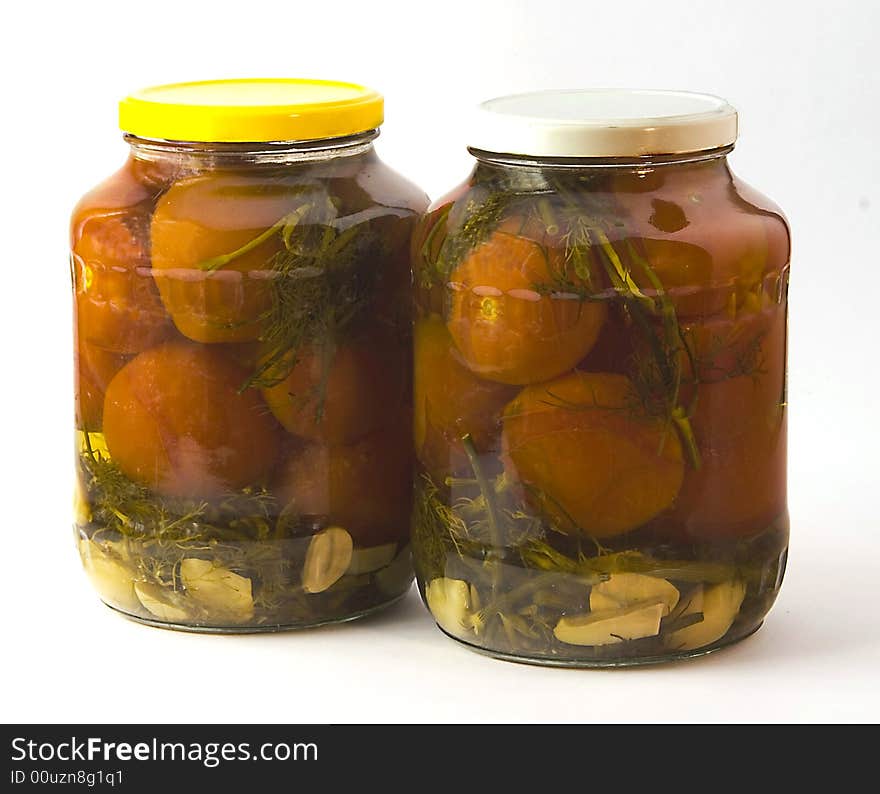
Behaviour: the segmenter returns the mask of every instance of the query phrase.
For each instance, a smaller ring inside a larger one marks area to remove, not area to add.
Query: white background
[[[723,3],[540,0],[536,2],[350,2],[71,3],[12,3],[4,9],[2,60],[2,309],[0,600],[4,634],[0,674],[2,719],[10,721],[210,722],[511,721],[736,721],[877,720],[880,704],[880,452],[878,436],[880,273],[880,60],[876,38],[880,17],[876,2]],[[314,76],[370,83],[386,95],[387,122],[377,148],[386,161],[437,196],[462,179],[469,167],[463,118],[475,102],[495,95],[543,87],[634,86],[702,90],[726,96],[741,111],[741,139],[731,161],[736,171],[784,206],[793,224],[794,246],[791,288],[790,494],[793,534],[788,576],[776,607],[756,637],[713,657],[673,666],[621,671],[556,671],[497,662],[468,652],[439,634],[413,592],[400,606],[374,619],[339,628],[271,636],[207,637],[154,630],[128,622],[99,605],[79,567],[70,529],[72,382],[67,217],[79,195],[117,167],[126,154],[115,120],[117,98],[141,86],[171,81],[237,76]]]

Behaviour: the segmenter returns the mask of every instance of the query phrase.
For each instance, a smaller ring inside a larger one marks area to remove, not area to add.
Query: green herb
[[[439,577],[467,581],[475,611],[462,625],[472,625],[476,643],[492,651],[536,658],[581,656],[589,661],[616,660],[623,656],[660,657],[666,655],[665,636],[703,619],[699,612],[684,614],[684,607],[662,619],[658,636],[625,641],[625,647],[588,647],[578,650],[557,640],[553,632],[561,617],[590,612],[590,587],[619,573],[636,573],[668,580],[688,599],[700,587],[739,579],[749,585],[743,620],[776,590],[784,559],[785,522],[767,528],[748,541],[729,542],[716,538],[700,542],[682,540],[669,546],[657,541],[651,524],[601,543],[585,534],[560,504],[550,512],[534,507],[547,504],[548,496],[498,470],[498,455],[480,455],[466,436],[464,447],[474,476],[452,476],[437,484],[425,471],[417,479],[413,534],[414,561],[424,583]],[[586,301],[604,301],[626,322],[635,345],[626,371],[634,387],[633,404],[620,409],[664,420],[666,428],[658,455],[672,432],[679,437],[689,466],[698,470],[702,464],[691,421],[703,372],[713,381],[761,372],[761,339],[748,342],[730,363],[718,363],[731,355],[729,338],[702,344],[698,360],[695,342],[680,325],[673,299],[650,264],[634,233],[627,233],[625,215],[609,195],[602,175],[585,180],[565,169],[522,169],[526,177],[501,179],[494,169],[479,166],[468,194],[440,209],[422,248],[420,282],[424,288],[446,290],[452,270],[503,225],[534,239],[546,255],[550,276],[546,283],[532,285],[542,295],[564,292]],[[550,256],[550,240],[561,255]]]
[[[502,546],[500,519],[496,503],[494,490],[490,485],[482,469],[477,452],[470,435],[465,435],[462,439],[464,448],[474,473],[485,506],[491,546],[485,561],[491,566],[492,574],[492,590],[496,592],[500,585],[500,566],[492,565],[495,557],[499,552]]]
[[[553,169],[541,170],[537,175],[526,169],[525,183],[518,184],[509,176],[502,177],[491,171],[481,176],[466,197],[447,207],[435,223],[423,246],[422,257],[426,263],[420,277],[425,288],[435,284],[445,285],[452,270],[507,219],[519,216],[523,228],[544,228],[547,235],[562,240],[562,265],[550,268],[551,282],[532,285],[539,294],[568,293],[583,301],[610,300],[596,282],[597,271],[603,273],[638,330],[650,359],[634,362],[635,386],[643,407],[650,415],[661,416],[679,434],[692,467],[700,468],[700,455],[690,420],[693,404],[684,407],[679,400],[682,382],[680,353],[692,354],[680,330],[673,302],[648,262],[628,240],[625,249],[619,252],[609,235],[613,229],[620,238],[622,224],[614,207],[601,204],[589,187],[593,179],[583,180]],[[441,228],[446,233],[434,262],[430,256]],[[645,294],[634,274],[641,273],[654,295]],[[464,218],[456,225],[451,221],[453,215]]]
[[[269,307],[256,320],[260,328],[259,340],[262,344],[262,356],[254,372],[242,387],[271,387],[283,381],[299,360],[304,346],[313,343],[324,346],[324,354],[338,345],[351,325],[370,305],[383,258],[389,254],[384,236],[379,234],[376,222],[389,217],[404,219],[413,215],[409,209],[377,206],[345,215],[341,199],[324,192],[320,186],[304,183],[291,192],[300,202],[297,207],[235,250],[200,262],[197,267],[210,273],[225,267],[274,238],[278,240],[277,250],[270,256],[265,265],[270,296]],[[324,355],[324,382],[332,355]],[[319,411],[324,402],[320,397],[317,401]]]
[[[309,205],[304,204],[278,221],[268,228],[234,251],[207,259],[196,265],[199,269],[209,272],[213,272],[225,266],[258,247],[280,232],[287,246],[291,231],[300,221],[309,209]]]
[[[532,195],[532,190],[525,186],[509,184],[509,180],[501,174],[481,179],[469,193],[457,202],[441,210],[422,247],[423,270],[418,274],[423,287],[428,288],[435,284],[445,285],[454,269],[460,264],[469,252],[488,239],[504,219],[515,216],[518,205]],[[438,234],[444,235],[436,258],[431,255]]]
[[[86,449],[80,454],[80,468],[94,524],[100,525],[103,530],[134,538],[147,538],[156,543],[174,545],[182,542],[211,540],[237,542],[269,538],[279,506],[274,497],[264,489],[246,489],[228,494],[210,503],[200,500],[160,496],[128,478],[115,463],[94,448],[86,435]]]
[[[574,190],[561,175],[548,175],[548,181],[553,187],[562,205],[554,211],[546,202],[532,210],[535,218],[549,220],[565,231],[565,256],[568,263],[582,271],[591,271],[586,263],[594,262],[601,266],[612,287],[640,332],[644,345],[652,352],[648,364],[637,360],[635,385],[643,408],[651,415],[662,415],[679,433],[692,466],[700,469],[700,455],[690,422],[689,413],[679,402],[682,377],[679,353],[683,342],[672,300],[649,264],[628,239],[625,252],[618,252],[608,234],[613,229],[620,237],[622,221],[612,221],[617,215],[613,207],[602,206],[596,198],[585,190]],[[634,268],[638,269],[651,286],[654,296],[648,295],[640,288],[633,275]],[[660,321],[662,341],[654,330],[656,320]],[[659,397],[659,409],[653,406]]]
[[[417,481],[413,533],[414,562],[422,580],[427,583],[439,577],[462,579],[477,589],[477,610],[470,620],[479,630],[479,644],[496,651],[540,657],[578,653],[568,646],[562,651],[552,632],[562,615],[588,613],[590,588],[618,573],[638,573],[668,580],[685,593],[679,608],[662,621],[658,636],[627,642],[628,653],[645,656],[664,654],[663,636],[702,620],[701,613],[683,614],[693,587],[740,579],[757,595],[766,589],[768,572],[762,561],[766,555],[758,547],[766,545],[768,537],[778,537],[773,526],[753,540],[726,545],[714,543],[692,547],[692,557],[671,556],[664,548],[657,548],[653,554],[631,546],[611,550],[598,545],[584,549],[582,535],[565,534],[545,519],[534,515],[503,473],[490,482],[483,474],[474,479],[448,478],[446,488],[438,487],[427,473],[422,472]],[[594,647],[581,650],[585,658],[598,659],[621,652]],[[472,491],[473,497],[452,497],[452,488]]]
[[[248,488],[208,501],[162,496],[127,478],[113,461],[96,449],[86,433],[79,459],[80,477],[91,516],[87,524],[77,527],[80,534],[96,544],[95,553],[112,553],[130,572],[131,580],[160,588],[169,602],[185,610],[195,623],[223,624],[223,613],[213,614],[186,596],[179,579],[180,564],[186,559],[206,559],[252,581],[254,615],[247,626],[308,624],[341,618],[386,602],[389,596],[378,584],[377,577],[387,569],[360,576],[345,575],[323,594],[305,594],[301,582],[302,567],[311,536],[322,527],[284,507],[269,492],[259,488]]]

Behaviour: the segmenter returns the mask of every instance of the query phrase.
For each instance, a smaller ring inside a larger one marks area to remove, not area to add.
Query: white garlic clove
[[[190,621],[190,614],[180,606],[173,603],[164,588],[155,584],[143,582],[135,582],[134,589],[137,597],[143,607],[160,620],[173,623],[186,623]]]
[[[711,644],[721,639],[727,633],[738,614],[746,593],[746,584],[739,580],[728,580],[703,589],[701,609],[703,616],[702,621],[670,633],[664,640],[665,645],[672,650],[694,650]],[[692,614],[699,610],[694,609]]]
[[[103,601],[116,608],[129,613],[140,611],[140,603],[135,593],[134,586],[133,573],[120,557],[115,555],[109,543],[106,547],[84,538],[79,545],[79,549],[83,566],[96,591]]]
[[[232,622],[245,622],[253,617],[253,597],[251,580],[209,560],[194,558],[186,558],[180,562],[180,578],[190,599],[210,613],[211,617],[227,619]]]
[[[659,635],[660,623],[667,605],[662,600],[656,599],[649,602],[638,603],[624,608],[595,611],[582,615],[561,617],[554,630],[554,634],[558,640],[567,644],[582,646],[600,646],[620,643],[624,641]]]
[[[316,533],[312,538],[307,551],[302,573],[302,581],[305,592],[314,594],[327,590],[345,574],[351,563],[353,552],[353,542],[350,534],[344,528],[333,526]]]
[[[665,579],[637,573],[614,573],[609,579],[593,586],[590,596],[590,606],[592,611],[621,608],[645,601],[658,599],[662,601],[665,607],[664,617],[678,604],[680,595],[678,589]]]
[[[474,593],[470,584],[463,580],[441,577],[430,581],[425,590],[425,599],[432,614],[439,626],[451,635],[462,638],[474,633],[479,624],[476,619],[477,606],[474,602]]]

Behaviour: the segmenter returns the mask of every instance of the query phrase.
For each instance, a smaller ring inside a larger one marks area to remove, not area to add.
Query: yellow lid
[[[361,85],[342,82],[301,79],[238,79],[181,83],[146,88],[123,99],[119,106],[119,125],[123,131],[143,138],[199,142],[259,142],[312,140],[350,135],[377,128],[383,122],[383,97],[376,92]]]

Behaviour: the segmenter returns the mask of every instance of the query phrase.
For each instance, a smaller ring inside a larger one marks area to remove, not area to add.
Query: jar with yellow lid
[[[428,203],[424,194],[381,162],[372,147],[383,118],[383,97],[361,85],[281,78],[163,85],[131,95],[120,103],[120,124],[131,151],[123,167],[79,200],[71,222],[71,261],[75,310],[76,410],[76,535],[83,564],[99,595],[109,606],[145,623],[204,631],[260,631],[313,625],[356,618],[400,598],[412,579],[408,539],[411,471],[411,340],[409,242],[412,225]]]
[[[737,113],[727,103],[712,96],[662,91],[556,91],[498,98],[481,106],[469,144],[477,163],[467,181],[431,207],[415,236],[414,426],[417,467],[413,536],[414,558],[421,594],[443,632],[479,650],[504,658],[554,665],[607,666],[653,662],[708,653],[757,630],[777,595],[785,568],[788,540],[786,497],[786,320],[790,241],[787,222],[778,207],[733,174],[726,159],[736,139]]]

